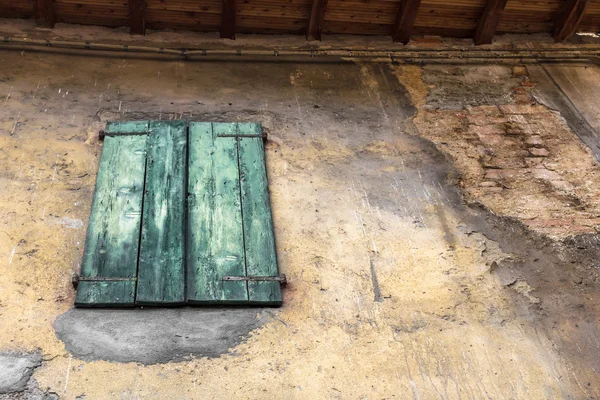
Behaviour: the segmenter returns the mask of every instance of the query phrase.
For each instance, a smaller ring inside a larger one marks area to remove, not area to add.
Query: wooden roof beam
[[[491,44],[503,11],[508,0],[487,0],[483,14],[479,21],[479,22],[475,31],[474,42],[476,45],[487,44]]]
[[[397,42],[401,42],[405,44],[409,42],[421,0],[401,0],[398,10],[392,34],[393,41]]]
[[[130,23],[129,21],[130,29],[130,34],[136,34],[145,35],[145,13],[146,5],[145,0],[129,0],[129,15]]]
[[[223,38],[235,39],[236,23],[236,0],[222,0],[221,26],[220,27],[220,37]]]
[[[36,23],[41,26],[47,26],[51,28],[55,25],[55,18],[53,4],[53,0],[36,0],[35,5],[35,14]]]
[[[307,40],[321,40],[323,25],[324,21],[325,13],[327,6],[328,0],[313,0],[313,3],[307,33]]]
[[[555,24],[554,37],[555,41],[559,42],[566,39],[575,33],[582,18],[588,1],[586,0],[566,0],[558,16]]]

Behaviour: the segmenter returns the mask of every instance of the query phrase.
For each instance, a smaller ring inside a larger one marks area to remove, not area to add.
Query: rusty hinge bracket
[[[284,287],[287,283],[287,278],[285,274],[282,274],[278,276],[223,276],[222,281],[256,281],[260,282],[265,281],[274,281],[279,282]]]
[[[262,138],[264,142],[265,141],[267,140],[267,133],[263,133],[259,135],[253,134],[217,134],[218,139],[219,138],[224,137],[222,138],[229,137],[248,138]]]
[[[99,140],[103,140],[107,136],[127,136],[142,135],[146,135],[151,133],[151,131],[139,132],[107,132],[103,130],[99,130]]]

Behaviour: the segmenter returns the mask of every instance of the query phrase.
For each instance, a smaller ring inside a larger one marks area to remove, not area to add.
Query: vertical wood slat
[[[185,303],[185,271],[184,260],[185,254],[184,243],[187,158],[187,123],[183,121],[151,121],[147,147],[147,156],[146,179],[142,221],[136,304],[143,305],[170,305]]]
[[[474,42],[476,45],[485,44],[491,44],[503,11],[506,6],[507,0],[487,0],[482,16],[479,21],[474,36]]]
[[[555,41],[560,42],[572,36],[576,31],[585,11],[585,9],[588,3],[588,0],[566,0],[557,18],[555,25],[554,34],[553,34]]]
[[[145,14],[146,4],[145,0],[128,0],[129,10],[129,16],[130,34],[136,34],[145,35]]]
[[[239,132],[256,132],[257,138],[245,137],[239,137],[239,156],[241,195],[247,276],[278,276],[278,271],[275,242],[269,196],[262,131],[260,124],[239,124]],[[248,295],[250,304],[275,305],[281,305],[282,301],[281,287],[279,282],[271,281],[248,281]]]
[[[189,133],[188,220],[187,241],[187,298],[189,303],[196,304],[227,303],[231,304],[248,303],[247,281],[222,281],[223,276],[246,276],[240,194],[237,137],[215,137],[220,134],[235,134],[236,124],[191,122]]]
[[[44,26],[52,28],[55,24],[55,17],[53,4],[53,0],[35,0],[35,11],[34,13],[37,25]]]
[[[236,0],[222,0],[221,24],[220,27],[220,37],[223,38],[235,39],[236,23]]]
[[[107,136],[104,141],[86,241],[80,274],[83,279],[79,284],[75,301],[75,306],[134,306],[137,268],[146,158],[146,135],[131,135],[129,136]],[[108,124],[106,134],[122,132],[148,132],[148,122],[138,123],[120,123]],[[84,280],[87,278],[120,278],[125,280]]]
[[[307,31],[307,40],[321,40],[323,26],[328,0],[313,0],[313,2],[309,21],[309,25]]]
[[[401,0],[398,10],[392,34],[393,41],[397,42],[401,42],[405,44],[409,42],[410,38],[421,1],[422,0]]]

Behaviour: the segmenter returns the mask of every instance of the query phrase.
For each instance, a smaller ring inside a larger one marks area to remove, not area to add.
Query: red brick
[[[525,157],[525,162],[529,168],[546,168],[541,164],[545,161],[544,158],[538,158],[528,157],[526,159]],[[528,153],[525,155],[529,155],[529,152],[525,152]]]
[[[510,115],[507,117],[507,121],[510,122],[521,125],[525,125],[529,123],[528,122],[526,118],[522,115],[518,114],[513,114],[515,115]]]
[[[533,148],[529,148],[528,150],[531,156],[538,157],[546,157],[550,154],[548,150],[544,148],[539,148],[531,147]]]
[[[538,135],[533,135],[526,140],[525,143],[531,146],[537,147],[541,147],[544,144],[540,136]]]
[[[483,115],[468,115],[467,117],[468,123],[473,125],[482,126],[489,124],[489,122],[487,116]]]
[[[488,121],[493,124],[496,124],[501,125],[506,123],[507,121],[506,117],[502,116],[488,116]]]
[[[467,109],[470,114],[475,115],[481,115],[494,116],[498,116],[502,115],[498,107],[494,105],[486,105],[484,106],[477,106],[475,107],[471,106],[467,106]]]
[[[529,104],[523,104],[519,105],[513,104],[507,104],[505,105],[500,105],[499,108],[502,113],[506,115],[513,114],[533,114],[539,112],[539,109]]]
[[[556,172],[554,171],[549,170],[545,168],[535,168],[531,170],[531,171],[534,177],[538,179],[549,180],[549,181],[562,180],[562,176]]]
[[[478,135],[503,135],[504,133],[504,129],[498,125],[486,125],[484,126],[470,125],[469,128],[470,131]]]
[[[526,94],[516,94],[513,98],[514,102],[518,105],[525,105],[530,104],[532,103],[532,99],[530,95],[528,93]]]

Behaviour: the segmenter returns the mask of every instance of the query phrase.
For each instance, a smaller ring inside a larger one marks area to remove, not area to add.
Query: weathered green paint
[[[80,275],[84,277],[136,277],[138,251],[146,156],[146,135],[129,136],[106,137],[104,141],[89,225]],[[75,301],[76,306],[93,306],[111,305],[132,306],[134,302],[134,290],[120,282],[105,282],[101,283],[89,282],[81,282]]]
[[[275,243],[268,189],[264,148],[262,138],[249,138],[245,137],[239,139],[239,156],[241,191],[246,263],[248,276],[278,276],[278,271]],[[279,282],[270,281],[260,282],[248,281],[249,302],[255,304],[281,305],[282,301],[281,287]],[[255,124],[255,129],[260,133],[261,128],[259,124]]]
[[[260,124],[252,123],[229,123],[227,129],[220,130],[216,137],[260,137],[262,134],[262,130]]]
[[[136,288],[136,281],[97,282],[89,281],[81,281],[78,286],[75,306],[80,306],[91,307],[130,307],[134,305],[134,300]]]
[[[144,133],[149,131],[149,121],[123,121],[125,122],[117,121],[112,122],[108,122],[104,133]]]
[[[237,123],[237,133],[242,136],[255,136],[260,137],[262,134],[262,129],[260,124],[254,123]]]
[[[247,283],[238,281],[223,281],[222,276],[245,276],[245,266],[238,163],[237,138],[223,137],[215,137],[220,134],[236,133],[236,124],[213,123],[199,123],[191,122],[190,126],[189,141],[189,165],[188,192],[190,197],[188,205],[187,258],[188,277],[187,298],[189,303],[244,303],[248,301]]]
[[[151,121],[150,126],[151,133],[148,139],[148,148],[146,178],[138,272],[136,304],[145,305],[176,304],[185,302],[184,244],[187,138],[187,126],[185,121]]]
[[[223,276],[278,276],[278,271],[267,181],[261,125],[250,123],[191,123],[189,133],[184,121],[109,122],[103,149],[81,271],[81,277],[116,278],[135,278],[131,280],[81,280],[76,299],[76,306],[112,306],[196,304],[239,304],[280,305],[282,301],[280,283],[272,281],[223,281]],[[124,136],[110,136],[111,132]]]

